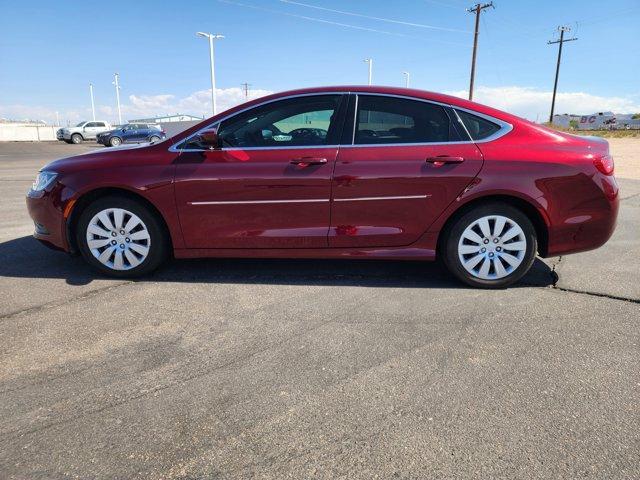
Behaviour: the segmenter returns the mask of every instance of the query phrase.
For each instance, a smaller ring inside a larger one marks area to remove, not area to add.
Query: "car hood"
[[[70,173],[83,170],[91,170],[105,168],[115,168],[125,166],[130,166],[139,162],[149,154],[156,150],[156,145],[151,145],[147,143],[143,144],[106,149],[63,158],[51,162],[45,165],[41,170],[53,171],[61,174]]]

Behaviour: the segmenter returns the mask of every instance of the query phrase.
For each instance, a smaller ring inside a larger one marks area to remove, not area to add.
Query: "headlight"
[[[38,174],[32,186],[32,191],[41,191],[45,189],[50,185],[51,185],[56,178],[57,177],[57,173],[46,171],[42,171],[38,173]]]

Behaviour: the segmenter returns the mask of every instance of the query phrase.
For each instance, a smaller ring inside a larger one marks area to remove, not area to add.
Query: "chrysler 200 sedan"
[[[503,287],[517,281],[527,272],[536,256],[553,256],[598,248],[611,237],[618,212],[618,188],[613,175],[614,163],[605,140],[560,133],[486,106],[445,95],[410,89],[359,86],[304,89],[263,97],[221,113],[172,138],[156,144],[91,153],[58,160],[43,167],[26,198],[36,238],[55,248],[82,255],[97,270],[119,278],[149,274],[168,257],[270,257],[429,260],[440,258],[454,276],[475,287]]]

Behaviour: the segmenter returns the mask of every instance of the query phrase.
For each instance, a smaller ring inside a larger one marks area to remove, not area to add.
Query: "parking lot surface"
[[[620,178],[622,202],[617,231],[607,245],[593,252],[536,261],[533,271],[517,286],[501,291],[470,290],[453,281],[436,264],[391,262],[238,260],[173,261],[154,276],[138,281],[113,280],[96,275],[79,259],[46,249],[31,238],[32,227],[23,198],[37,170],[49,160],[94,148],[88,145],[0,143],[0,293],[0,478],[367,478],[558,478],[633,479],[640,474],[640,178]],[[620,171],[633,177],[640,159],[640,142],[626,150]]]

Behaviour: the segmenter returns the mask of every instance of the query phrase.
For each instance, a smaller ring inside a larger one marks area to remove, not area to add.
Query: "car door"
[[[124,127],[123,138],[123,142],[128,143],[136,143],[137,141],[138,129],[136,124],[129,124]]]
[[[451,119],[456,115],[446,106],[410,98],[368,94],[352,96],[349,109],[351,117],[344,124],[353,126],[349,132],[345,132],[335,168],[332,190],[332,207],[329,243],[330,247],[374,247],[405,246],[415,242],[444,210],[471,182],[481,169],[483,158],[477,146],[465,136]]]
[[[95,122],[89,122],[84,126],[83,131],[83,138],[87,139],[91,139],[96,138],[98,128],[97,127],[97,123]]]
[[[216,124],[221,147],[213,150],[198,149],[197,136],[177,145],[175,195],[186,248],[326,248],[329,225],[331,177],[338,150],[337,145],[344,118],[344,94],[306,95],[274,101],[249,109]]]
[[[136,124],[135,136],[134,137],[136,142],[140,143],[144,142],[148,139],[149,133],[149,129],[147,125],[143,124]]]

